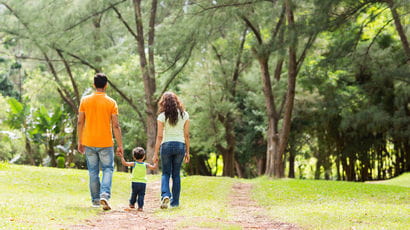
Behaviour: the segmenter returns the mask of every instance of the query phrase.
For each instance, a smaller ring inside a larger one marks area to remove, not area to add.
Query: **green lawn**
[[[179,217],[184,217],[185,221],[181,222],[178,227],[182,229],[188,226],[193,226],[205,228],[230,229],[240,229],[240,226],[235,226],[224,224],[217,219],[222,220],[229,221],[233,219],[233,214],[229,208],[229,196],[233,183],[240,181],[237,179],[222,177],[189,176],[182,179],[181,201],[180,199],[181,207],[179,208],[174,208],[166,211],[158,210],[155,214],[161,218],[166,218],[170,217],[174,218]]]
[[[373,182],[372,183],[382,184],[389,185],[393,185],[406,187],[410,187],[410,173],[405,173],[397,177],[390,180],[381,181]]]
[[[278,220],[288,222],[295,223],[304,228],[311,229],[410,229],[410,189],[406,187],[387,185],[347,182],[304,180],[294,180],[290,179],[274,180],[264,177],[253,180],[256,185],[254,196],[258,201],[268,209],[268,214]]]
[[[85,170],[61,169],[45,167],[39,167],[8,165],[0,162],[0,229],[42,229],[46,228],[53,229],[59,229],[59,225],[68,225],[77,223],[81,220],[92,217],[101,212],[100,208],[92,208],[91,205],[88,183],[88,172]],[[111,206],[117,207],[126,203],[130,192],[129,183],[129,174],[114,172]],[[155,179],[151,177],[148,179]]]
[[[281,180],[274,180],[264,177],[251,180],[241,180],[232,178],[191,176],[182,178],[181,207],[164,211],[158,209],[155,214],[160,218],[174,218],[183,217],[176,227],[183,229],[188,226],[223,229],[240,229],[240,226],[227,224],[233,219],[233,214],[229,207],[229,197],[232,185],[237,182],[254,183],[253,197],[268,210],[266,214],[278,221],[294,223],[306,229],[409,229],[410,217],[410,188],[403,186],[409,186],[410,174],[406,174],[383,184],[351,183],[347,182],[300,180],[285,179]],[[20,166],[0,163],[0,229],[44,229],[46,225],[50,229],[59,229],[66,225],[75,224],[92,217],[103,211],[91,207],[88,185],[88,174],[86,170],[61,169],[42,167]],[[114,176],[111,204],[115,210],[125,205],[129,197],[129,174],[116,172]],[[160,176],[150,176],[149,181],[158,180]]]

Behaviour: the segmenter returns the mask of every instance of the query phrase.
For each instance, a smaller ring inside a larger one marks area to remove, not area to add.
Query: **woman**
[[[158,152],[160,152],[162,167],[161,190],[161,209],[168,208],[169,201],[172,208],[179,206],[179,199],[181,187],[180,172],[182,162],[185,158],[185,163],[188,163],[190,159],[189,152],[190,143],[189,134],[189,115],[185,110],[182,104],[176,95],[171,92],[165,92],[162,96],[159,102],[159,114],[157,120],[157,136],[153,159],[153,163],[158,161]],[[171,177],[172,179],[172,192],[171,194],[169,183]]]

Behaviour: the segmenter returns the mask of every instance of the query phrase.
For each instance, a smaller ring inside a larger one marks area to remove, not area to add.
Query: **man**
[[[107,86],[108,78],[102,73],[97,73],[94,77],[94,84],[96,91],[92,94],[83,98],[80,103],[77,127],[78,143],[78,151],[83,154],[85,153],[86,157],[89,174],[89,184],[93,207],[97,207],[101,204],[104,210],[110,210],[111,208],[108,202],[110,198],[111,191],[112,177],[114,169],[114,145],[112,137],[112,129],[117,143],[117,153],[123,153],[122,137],[118,119],[118,108],[116,102],[105,94]],[[100,183],[99,175],[100,165],[102,170],[102,179]]]

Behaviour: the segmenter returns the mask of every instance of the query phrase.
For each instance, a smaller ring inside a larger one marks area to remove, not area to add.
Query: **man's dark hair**
[[[106,85],[108,81],[108,80],[105,74],[101,73],[97,73],[94,77],[94,84],[96,88],[104,88]]]
[[[135,148],[134,148],[132,152],[133,152],[133,155],[136,160],[140,160],[144,158],[145,154],[145,150],[141,147],[137,147]]]

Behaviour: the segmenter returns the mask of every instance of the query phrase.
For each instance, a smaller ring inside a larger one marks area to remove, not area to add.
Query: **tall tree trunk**
[[[141,0],[133,0],[137,34],[137,49],[139,56],[140,65],[144,86],[145,95],[146,113],[147,117],[146,118],[147,131],[146,129],[147,139],[146,149],[147,155],[147,160],[151,162],[154,151],[156,138],[156,133],[157,121],[156,117],[157,113],[157,102],[154,96],[156,89],[155,74],[154,55],[153,44],[154,46],[155,28],[155,21],[156,15],[157,1],[153,0],[152,3],[151,13],[149,26],[148,41],[149,45],[148,50],[149,58],[148,56],[149,64],[147,60],[145,48],[145,43],[143,27],[141,7]]]
[[[336,159],[336,167],[337,179],[339,182],[342,178],[341,179],[340,168],[340,154],[337,154]]]
[[[407,61],[409,61],[410,59],[410,46],[405,32],[398,13],[393,0],[388,0],[388,4],[392,14],[394,21],[396,29],[400,37],[401,42],[404,50],[407,57]]]
[[[48,142],[47,151],[48,155],[50,158],[50,162],[52,167],[57,167],[57,163],[55,154],[54,149],[54,142],[51,138]]]
[[[260,176],[264,174],[266,170],[266,157],[261,157],[256,159],[257,165],[257,175]]]
[[[236,175],[240,178],[244,178],[244,175],[242,167],[237,160],[235,160],[234,164],[235,162]]]
[[[27,155],[31,165],[35,165],[35,163],[33,155],[32,149],[29,138],[25,135],[25,147]]]
[[[218,116],[219,120],[223,123],[225,130],[225,138],[227,145],[226,149],[221,146],[222,145],[218,145],[223,157],[223,164],[224,162],[223,171],[223,176],[234,177],[235,175],[235,159],[234,154],[236,142],[234,130],[233,118],[232,118],[230,113],[228,113],[225,117],[221,115]]]
[[[403,145],[403,152],[405,160],[404,161],[405,166],[404,171],[409,172],[410,172],[410,141],[408,140],[403,143],[404,147]]]
[[[356,158],[354,157],[349,157],[349,164],[347,176],[347,180],[350,181],[355,181],[356,179],[356,175],[355,166]]]
[[[289,173],[288,177],[291,178],[295,178],[295,157],[296,155],[294,150],[292,149],[290,149],[289,154]]]
[[[320,179],[321,171],[322,161],[321,163],[321,158],[319,157],[316,163],[315,176],[314,178],[317,180]]]
[[[268,63],[269,59],[268,57],[261,57],[258,59],[262,75],[263,89],[268,119],[267,142],[266,167],[265,174],[269,176],[280,176],[275,174],[275,167],[282,167],[282,162],[276,162],[275,159],[280,159],[275,155],[278,153],[279,137],[277,132],[277,128],[278,120],[276,115],[274,99],[272,91],[271,82]]]
[[[296,38],[292,41],[290,41],[288,52],[289,57],[288,62],[288,86],[286,95],[285,110],[282,125],[277,153],[275,153],[274,162],[275,168],[274,172],[275,176],[280,178],[284,177],[283,158],[284,153],[287,146],[291,125],[291,118],[294,104],[296,81],[297,71],[298,67],[296,55],[296,46],[297,46],[295,25],[292,7],[291,4],[292,4],[290,0],[285,0],[286,12],[286,16],[290,30],[291,35],[289,36],[292,38]]]

